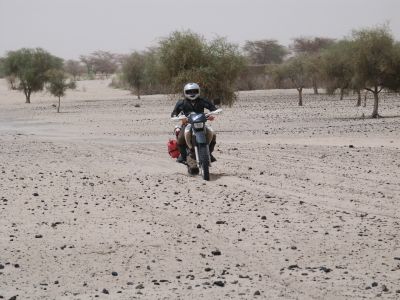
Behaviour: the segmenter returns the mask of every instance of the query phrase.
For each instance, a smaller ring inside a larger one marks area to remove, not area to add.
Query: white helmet
[[[194,83],[187,83],[184,87],[184,95],[187,99],[192,100],[194,100],[198,98],[200,94],[200,88],[198,84]]]

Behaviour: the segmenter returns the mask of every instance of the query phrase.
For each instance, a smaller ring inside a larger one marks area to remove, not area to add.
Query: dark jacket
[[[186,99],[180,100],[177,102],[173,111],[171,114],[171,118],[172,117],[179,115],[182,111],[186,117],[187,116],[191,113],[193,112],[198,113],[204,113],[204,109],[208,109],[209,111],[213,111],[217,110],[217,108],[214,104],[207,100],[199,97],[195,100],[194,101]]]

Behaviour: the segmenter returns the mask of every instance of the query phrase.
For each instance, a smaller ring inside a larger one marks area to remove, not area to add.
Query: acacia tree
[[[398,90],[400,87],[400,48],[399,44],[395,44],[394,40],[387,27],[379,27],[372,29],[367,29],[353,32],[354,44],[352,59],[355,76],[354,79],[356,83],[374,95],[374,106],[371,118],[379,117],[378,111],[379,101],[379,94],[383,89]]]
[[[144,83],[145,79],[145,55],[141,53],[135,51],[127,58],[123,64],[122,71],[124,80],[127,82],[130,87],[135,89],[137,94],[138,99],[140,99],[141,88]]]
[[[334,43],[334,40],[329,38],[321,37],[308,38],[304,37],[294,38],[291,47],[296,54],[307,54],[309,57],[309,65],[308,63],[309,70],[309,74],[312,81],[312,85],[314,90],[314,94],[318,94],[318,81],[321,75],[319,66],[320,64],[320,54],[321,50],[325,49]]]
[[[115,73],[118,68],[118,62],[120,58],[119,56],[110,52],[104,51],[100,51],[91,52],[91,54],[86,56],[81,54],[80,58],[81,62],[85,64],[88,74],[101,74],[107,77],[111,74]]]
[[[249,60],[252,64],[260,65],[265,64],[277,64],[282,63],[283,59],[290,52],[284,46],[279,44],[276,40],[259,40],[255,41],[246,41],[243,48]]]
[[[327,85],[327,90],[332,91],[340,88],[340,99],[343,99],[344,90],[350,88],[358,91],[359,96],[357,104],[359,107],[361,100],[360,86],[359,88],[354,81],[354,69],[352,65],[353,42],[346,40],[341,40],[330,47],[323,52],[321,58],[321,69]]]
[[[1,78],[5,77],[4,62],[4,58],[0,57],[0,78]]]
[[[297,89],[298,93],[298,105],[301,106],[303,105],[303,99],[302,94],[303,90],[308,84],[310,80],[308,61],[308,56],[301,54],[303,55],[298,55],[288,60],[284,63],[276,66],[271,70],[271,74],[276,82],[280,82],[286,79],[290,81],[293,86]]]
[[[15,76],[18,80],[18,84],[17,89],[21,90],[24,92],[26,99],[26,103],[30,103],[30,97],[32,93],[43,90],[44,85],[48,80],[48,76],[47,72],[51,69],[62,69],[62,59],[54,56],[40,48],[33,49],[23,48],[19,50],[8,52],[5,61],[5,72],[7,76]]]
[[[58,113],[60,112],[61,97],[63,97],[64,96],[67,89],[75,89],[76,85],[74,81],[70,81],[66,75],[64,71],[55,69],[47,71],[48,81],[47,90],[53,95],[58,98],[57,114]]]
[[[79,61],[73,60],[67,60],[64,64],[64,70],[71,75],[72,75],[74,80],[76,80],[76,78],[81,76],[84,72],[84,68]]]
[[[173,32],[169,37],[165,38],[161,41],[159,50],[160,56],[161,80],[165,83],[169,85],[173,93],[180,93],[184,84],[188,82],[198,82],[202,88],[202,94],[212,99],[219,99],[219,103],[223,104],[232,105],[236,97],[234,90],[234,84],[244,66],[244,59],[239,50],[238,46],[227,42],[226,39],[218,38],[210,42],[205,41],[203,37],[188,30],[183,32]]]

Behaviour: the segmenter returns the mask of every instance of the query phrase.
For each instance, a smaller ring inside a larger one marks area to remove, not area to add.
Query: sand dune
[[[166,146],[174,125],[168,118],[175,102],[162,95],[145,96],[139,101],[128,92],[109,88],[107,81],[83,81],[62,100],[61,113],[56,114],[56,99],[45,93],[33,94],[30,105],[25,104],[23,94],[8,90],[4,81],[0,83],[0,298],[33,299],[250,299],[374,299],[379,296],[388,299],[400,299],[400,208],[400,97],[382,93],[380,113],[386,117],[374,120],[366,118],[372,111],[372,98],[365,107],[355,108],[355,96],[349,95],[343,102],[332,96],[305,94],[303,107],[296,106],[296,91],[263,91],[241,92],[237,103],[214,121],[213,128],[218,132],[217,161],[211,168],[211,181],[205,182],[199,177],[188,176],[184,167],[174,162],[167,154]]]

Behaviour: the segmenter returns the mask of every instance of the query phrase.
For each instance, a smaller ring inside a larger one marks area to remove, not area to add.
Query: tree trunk
[[[59,100],[57,109],[57,113],[61,112],[60,111],[60,106],[61,100],[60,102],[60,97],[59,95]]]
[[[344,94],[344,88],[340,88],[340,100],[343,100]]]
[[[298,89],[299,96],[299,100],[298,104],[299,106],[303,106],[302,95],[302,89],[304,88],[298,88],[297,91]]]
[[[31,103],[30,101],[30,97],[31,93],[30,89],[24,89],[24,93],[26,97],[26,102],[24,102],[29,104]]]
[[[379,93],[377,87],[376,87],[373,93],[374,95],[374,105],[373,112],[371,117],[374,118],[378,118],[379,116],[378,112],[379,98]]]
[[[364,102],[363,107],[366,107],[367,101],[367,97],[368,91],[365,91],[364,98]]]
[[[357,102],[356,106],[359,107],[361,106],[361,92],[358,88],[357,90],[357,94],[358,98],[357,96]]]
[[[318,92],[318,88],[317,83],[315,78],[313,78],[312,83],[315,96],[316,95],[320,94]]]

